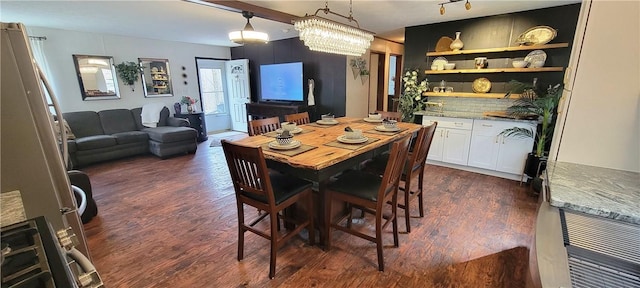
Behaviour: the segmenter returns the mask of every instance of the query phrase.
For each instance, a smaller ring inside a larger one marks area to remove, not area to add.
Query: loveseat
[[[136,155],[151,153],[163,159],[170,156],[179,154],[194,153],[197,148],[197,130],[187,127],[189,123],[184,119],[169,117],[169,109],[164,107],[160,113],[160,117],[156,127],[146,127],[142,125],[141,116],[142,108],[128,109],[111,109],[98,112],[86,111],[62,113],[75,139],[68,139],[70,161],[75,169],[89,164]]]

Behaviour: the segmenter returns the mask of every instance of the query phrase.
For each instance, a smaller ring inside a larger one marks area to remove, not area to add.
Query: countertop
[[[635,224],[640,224],[640,173],[571,163],[549,161],[547,167],[547,174],[551,197],[550,204],[554,206]]]
[[[476,112],[454,111],[445,111],[441,112],[435,111],[418,111],[413,113],[415,115],[430,116],[442,117],[461,118],[469,119],[490,120],[517,122],[536,123],[539,121],[535,120],[515,119],[498,117],[486,116],[481,112]]]
[[[6,226],[26,220],[26,214],[23,207],[22,198],[20,192],[16,190],[17,191],[6,192],[0,193],[0,227]]]

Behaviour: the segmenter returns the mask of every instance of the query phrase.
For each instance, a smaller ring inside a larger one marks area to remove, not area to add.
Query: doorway
[[[220,131],[229,130],[231,127],[230,115],[228,109],[228,98],[226,91],[225,60],[202,58],[196,58],[197,75],[199,87],[202,110],[205,115],[205,124],[208,134],[215,131]]]

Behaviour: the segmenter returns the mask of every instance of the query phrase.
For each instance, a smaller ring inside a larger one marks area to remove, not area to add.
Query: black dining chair
[[[265,158],[261,147],[247,147],[222,140],[222,145],[235,190],[238,216],[238,262],[244,258],[244,232],[249,231],[269,240],[271,244],[269,278],[275,278],[276,256],[278,248],[285,242],[301,232],[305,227],[308,231],[309,243],[314,246],[315,234],[313,217],[312,190],[312,183],[307,181],[286,175],[267,169]],[[306,201],[306,216],[302,219],[291,219],[285,216],[281,216],[280,212],[302,200]],[[249,223],[245,223],[244,205],[251,206],[265,212]],[[281,232],[278,228],[279,218],[297,226],[286,232]],[[267,215],[270,222],[268,231],[256,228],[256,224],[264,220]]]
[[[350,170],[345,172],[335,181],[327,185],[326,191],[328,199],[325,208],[325,216],[327,245],[327,250],[331,248],[331,232],[333,228],[376,243],[379,270],[384,272],[384,265],[382,241],[382,230],[392,223],[394,243],[395,248],[399,246],[397,217],[397,196],[399,181],[408,151],[411,136],[407,136],[393,143],[385,172],[382,178],[377,175],[358,170]],[[352,208],[357,208],[364,212],[373,214],[375,218],[375,236],[368,235],[352,227]],[[346,202],[349,212],[333,222],[331,214],[331,207],[334,200]],[[383,209],[390,203],[391,214],[383,215]],[[341,224],[347,217],[346,226]]]

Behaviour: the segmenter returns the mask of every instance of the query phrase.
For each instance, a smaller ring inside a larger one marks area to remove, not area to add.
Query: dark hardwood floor
[[[333,232],[332,250],[327,252],[317,246],[311,247],[299,236],[278,250],[276,278],[271,281],[268,277],[269,241],[248,232],[245,238],[245,259],[239,263],[236,259],[237,243],[237,219],[234,194],[221,147],[210,147],[208,141],[200,144],[197,153],[163,160],[153,156],[143,156],[94,165],[81,169],[90,175],[100,214],[85,226],[94,263],[107,287],[390,287],[523,287],[527,273],[528,253],[532,238],[537,199],[529,196],[526,186],[520,187],[517,182],[473,173],[430,165],[426,171],[425,218],[412,218],[411,234],[401,233],[399,249],[392,247],[391,226],[385,232],[385,272],[377,272],[375,244],[338,231]],[[400,232],[405,231],[402,216],[399,220]],[[413,203],[413,215],[417,215],[417,203]]]

